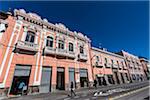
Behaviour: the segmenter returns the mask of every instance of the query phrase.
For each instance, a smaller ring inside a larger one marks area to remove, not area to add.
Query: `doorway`
[[[65,90],[65,77],[64,68],[57,68],[57,80],[56,89],[61,90]]]
[[[125,83],[124,76],[123,78],[123,73],[120,73],[121,77],[123,83]]]
[[[80,86],[83,87],[88,87],[88,77],[87,70],[85,69],[80,69]]]
[[[75,69],[73,68],[69,68],[69,88],[71,86],[71,82],[73,82],[75,88]]]
[[[47,93],[51,91],[51,72],[52,74],[51,70],[52,71],[50,67],[43,67],[42,70],[41,85],[40,83],[39,92],[42,93]]]
[[[120,84],[120,82],[118,77],[117,72],[114,72],[117,83],[118,84]]]
[[[11,87],[10,92],[9,94],[13,95],[17,95],[22,94],[22,93],[27,94],[28,86],[29,82],[30,74],[31,67],[30,66],[20,65],[16,65],[13,79]]]

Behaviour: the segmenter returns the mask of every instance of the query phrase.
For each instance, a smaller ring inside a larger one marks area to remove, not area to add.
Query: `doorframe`
[[[8,95],[9,97],[10,93],[11,90],[14,77],[15,71],[17,65],[22,66],[26,66],[30,67],[29,77],[29,81],[30,81],[30,77],[32,68],[32,65],[25,65],[21,64],[17,64],[16,63],[15,68],[13,72],[13,78],[12,78],[10,87],[9,87],[7,95]],[[29,83],[28,81],[27,89],[28,89]]]
[[[51,78],[50,78],[50,88],[49,88],[49,92],[51,92],[51,87],[52,87],[52,66],[42,66],[42,70],[43,70],[43,67],[45,68],[51,68],[51,73],[50,73]],[[42,73],[41,73],[41,79],[42,79]],[[42,85],[40,84],[40,85]],[[40,82],[41,83],[41,82]]]
[[[86,70],[87,78],[88,83],[87,81],[87,87],[89,87],[89,78],[88,73],[88,69],[84,68],[79,68],[79,76],[80,74],[80,70]],[[87,88],[85,87],[81,87],[81,80],[80,82],[80,88]],[[82,76],[78,77],[81,78],[81,77]]]
[[[65,86],[65,67],[57,67],[57,71],[56,80],[57,83],[58,76],[58,69],[60,68],[64,69],[64,91],[66,87]],[[60,89],[57,89],[57,84],[56,85],[56,89],[58,90]]]
[[[74,69],[74,82],[74,86],[76,89],[76,85],[75,72],[75,68],[73,67],[68,67],[68,70],[70,69]],[[69,72],[69,82],[70,82],[70,72],[73,72],[73,71],[67,71]],[[69,87],[70,87],[70,83],[69,83]]]

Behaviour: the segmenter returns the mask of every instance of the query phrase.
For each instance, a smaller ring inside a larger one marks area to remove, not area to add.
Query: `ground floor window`
[[[129,78],[126,72],[125,74],[125,78],[126,76],[127,81],[129,81]]]
[[[123,83],[125,83],[124,76],[123,78],[123,73],[120,73],[121,77]]]
[[[113,75],[107,75],[108,79],[108,81],[110,84],[114,84]]]
[[[88,87],[88,78],[87,69],[80,69],[80,86],[83,87]]]
[[[115,77],[118,84],[120,84],[120,82],[117,72],[114,72]]]
[[[99,86],[103,85],[107,85],[106,82],[105,77],[104,79],[104,75],[103,77],[97,77],[98,84]]]
[[[134,74],[132,74],[132,79],[135,80],[136,80],[136,78]]]

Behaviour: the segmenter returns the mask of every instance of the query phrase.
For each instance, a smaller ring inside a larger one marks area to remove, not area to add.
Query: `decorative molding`
[[[68,32],[70,36],[72,36],[76,37],[81,40],[83,41],[87,41],[91,42],[89,38],[86,36],[85,36],[80,32],[76,33],[78,32],[73,32],[68,29],[64,24],[60,23],[57,24],[57,22],[55,25],[49,22],[48,21],[48,20],[44,18],[43,20],[39,15],[38,15],[34,13],[28,13],[23,9],[18,9],[20,10],[15,9],[14,12],[14,16],[19,17],[19,16],[23,17],[20,19],[24,20],[28,21],[28,22],[36,24],[41,26],[43,27],[44,25],[46,29],[47,28],[54,31],[57,31],[65,33],[67,35]]]

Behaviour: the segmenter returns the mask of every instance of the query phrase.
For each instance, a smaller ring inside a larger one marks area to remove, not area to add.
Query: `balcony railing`
[[[79,56],[79,58],[77,59],[82,60],[87,60],[87,55],[85,54],[80,53]]]
[[[112,68],[118,68],[118,64],[112,64]]]
[[[111,63],[105,63],[105,67],[109,68],[112,67]]]
[[[125,58],[129,61],[131,60],[129,57]]]
[[[98,60],[97,62],[96,60],[95,65],[92,65],[99,68],[100,68],[104,67],[103,66]]]
[[[71,58],[75,58],[75,53],[71,51],[68,51],[68,55],[67,56]]]
[[[127,68],[127,66],[126,65],[122,65],[121,64],[122,68],[126,70]]]
[[[57,48],[56,51],[56,55],[64,56],[68,56],[67,51],[68,50]]]
[[[55,49],[52,47],[46,46],[44,50],[44,54],[50,54],[54,55],[56,53],[56,49]]]
[[[38,45],[37,44],[25,41],[18,41],[16,47],[17,48],[31,51],[37,52],[38,50]]]

